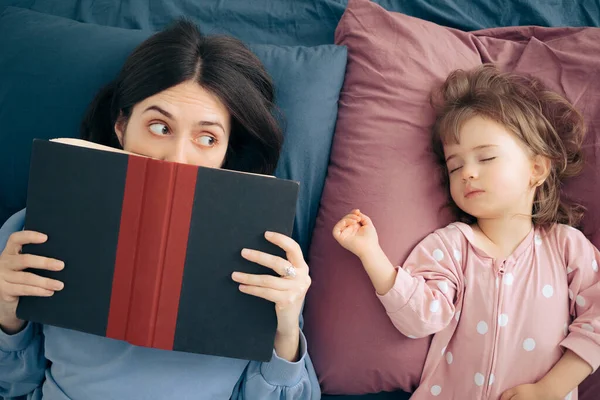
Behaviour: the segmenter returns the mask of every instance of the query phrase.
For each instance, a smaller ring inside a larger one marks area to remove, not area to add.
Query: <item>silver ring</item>
[[[297,276],[296,268],[294,266],[290,265],[287,265],[285,269],[285,277],[294,278]]]

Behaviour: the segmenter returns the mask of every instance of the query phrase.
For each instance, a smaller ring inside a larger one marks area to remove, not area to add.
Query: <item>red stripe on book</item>
[[[147,158],[129,156],[128,161],[121,213],[120,228],[118,234],[118,241],[107,324],[106,336],[125,341],[130,310],[130,303],[136,263],[135,261],[139,231],[146,172]]]
[[[173,193],[175,181],[176,164],[150,160],[147,166],[147,174],[142,207],[142,215],[137,246],[136,263],[136,268],[132,291],[129,318],[127,326],[126,339],[129,343],[140,346],[151,347],[156,324],[156,318],[159,302],[159,295],[166,252],[166,248],[173,197]]]
[[[135,345],[172,350],[174,341],[179,303],[197,175],[197,166],[169,163],[130,156],[127,171],[112,288],[106,336],[112,338],[126,341]]]
[[[163,349],[172,350],[175,336],[180,296],[186,259],[187,245],[195,193],[198,167],[190,165],[178,164],[177,168],[169,228],[169,237],[167,242],[162,281],[160,289],[156,323],[152,347]]]

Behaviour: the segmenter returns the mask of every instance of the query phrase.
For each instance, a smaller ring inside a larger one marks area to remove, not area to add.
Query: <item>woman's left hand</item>
[[[305,261],[300,246],[292,238],[275,232],[265,232],[265,238],[285,251],[287,259],[251,249],[242,249],[242,256],[246,259],[271,269],[280,276],[247,274],[239,272],[233,272],[232,279],[240,284],[239,290],[244,293],[263,298],[274,303],[277,317],[276,350],[279,356],[286,358],[282,353],[291,353],[285,349],[277,349],[277,343],[285,343],[287,338],[295,342],[295,352],[297,353],[299,342],[299,319],[306,293],[311,284],[308,266]]]

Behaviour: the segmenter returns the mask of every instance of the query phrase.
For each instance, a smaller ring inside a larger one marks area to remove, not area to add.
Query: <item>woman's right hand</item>
[[[349,214],[344,217],[334,226],[332,234],[337,241],[345,248],[361,258],[365,257],[370,252],[377,250],[379,247],[378,236],[375,228],[370,218],[359,210],[355,209]]]
[[[20,296],[32,296],[49,297],[64,287],[63,283],[59,281],[42,277],[36,274],[24,270],[29,268],[56,271],[64,269],[64,263],[58,260],[27,254],[21,254],[22,246],[28,244],[40,244],[46,242],[47,236],[41,233],[32,231],[20,231],[12,234],[9,239],[4,250],[0,255],[0,328],[7,333],[15,333],[21,330],[25,322],[17,318],[16,313],[18,303]]]

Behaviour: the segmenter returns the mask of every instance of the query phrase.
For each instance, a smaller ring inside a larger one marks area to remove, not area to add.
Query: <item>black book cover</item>
[[[263,239],[266,230],[291,235],[299,186],[296,182],[258,175],[172,163],[129,154],[94,149],[50,141],[36,140],[33,145],[30,171],[25,229],[46,233],[49,239],[45,244],[24,246],[23,252],[63,260],[66,268],[58,272],[31,270],[38,274],[63,281],[66,287],[49,298],[21,297],[16,315],[22,319],[119,339],[143,346],[252,360],[270,361],[276,327],[276,317],[273,303],[240,292],[230,275],[235,271],[259,274],[275,274],[272,270],[243,259],[240,254],[242,248],[256,249],[284,257],[284,251]]]

